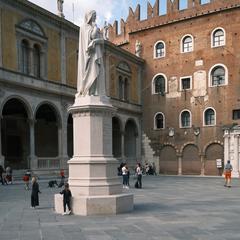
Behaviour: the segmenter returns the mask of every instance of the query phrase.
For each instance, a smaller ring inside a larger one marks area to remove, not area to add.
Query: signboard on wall
[[[223,166],[222,167],[223,163],[222,165],[222,159],[216,159],[216,164],[217,168],[222,168]]]

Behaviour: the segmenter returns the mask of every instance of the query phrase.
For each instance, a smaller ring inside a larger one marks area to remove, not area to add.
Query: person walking
[[[71,199],[72,195],[71,192],[69,188],[69,184],[67,183],[65,183],[65,185],[64,189],[59,193],[63,195],[63,207],[64,211],[63,215],[70,214],[71,214]],[[67,213],[66,210],[66,206],[67,206],[69,211]]]
[[[224,168],[225,179],[225,183],[224,185],[225,187],[229,187],[230,189],[231,185],[231,173],[233,169],[231,164],[229,159],[227,162],[227,163]]]
[[[138,163],[136,169],[137,180],[135,184],[135,187],[138,188],[142,188],[142,170],[141,165],[142,164]]]
[[[39,189],[39,185],[35,176],[34,178],[33,176],[32,181],[32,185],[31,200],[31,207],[34,208],[37,206],[39,206],[39,195],[37,194],[41,193]]]

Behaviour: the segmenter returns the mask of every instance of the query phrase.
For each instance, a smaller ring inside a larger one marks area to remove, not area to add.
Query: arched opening
[[[201,171],[201,162],[197,146],[193,145],[194,144],[189,144],[184,148],[182,156],[182,173],[187,175],[188,174],[196,175],[200,175]]]
[[[215,143],[210,145],[209,145],[206,150],[205,157],[206,155],[205,165],[205,169],[204,171],[205,175],[222,175],[223,171],[223,168],[218,169],[216,163],[216,159],[221,159],[223,164],[224,156],[224,151],[223,146],[217,143]]]
[[[125,126],[124,144],[124,154],[129,165],[131,161],[133,165],[136,161],[136,142],[138,133],[137,132],[137,128],[135,122],[131,120],[128,120]]]
[[[67,153],[69,157],[72,157],[73,155],[73,120],[72,115],[70,115],[68,116],[67,127]]]
[[[121,135],[121,131],[120,120],[118,118],[114,117],[112,119],[112,148],[113,156],[116,158],[120,158],[122,154],[121,150],[122,148]]]
[[[58,156],[58,124],[55,110],[52,106],[48,104],[44,104],[38,108],[36,115],[35,132],[35,147],[36,155],[39,157],[54,157]]]
[[[178,174],[178,159],[176,154],[176,150],[171,146],[164,146],[161,151],[160,155],[160,159],[159,163],[160,173],[167,174],[174,174],[174,175]]]
[[[5,157],[5,166],[9,166],[14,169],[24,169],[29,168],[30,139],[30,131],[27,112],[26,107],[23,102],[17,99],[13,98],[13,99],[8,100],[5,104],[3,108],[2,115],[3,117],[1,125],[2,136],[2,153]]]

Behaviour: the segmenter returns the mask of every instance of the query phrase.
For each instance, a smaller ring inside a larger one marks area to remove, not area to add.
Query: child
[[[62,194],[63,194],[63,205],[64,211],[63,215],[70,214],[71,214],[71,199],[72,195],[70,190],[69,188],[69,184],[67,183],[65,183],[65,188],[59,193]],[[68,213],[66,211],[66,204],[69,210]]]

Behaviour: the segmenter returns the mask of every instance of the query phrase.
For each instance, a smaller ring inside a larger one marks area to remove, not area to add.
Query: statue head
[[[96,18],[96,11],[94,10],[92,10],[88,12],[85,14],[85,23],[90,24],[88,23],[95,22]]]

